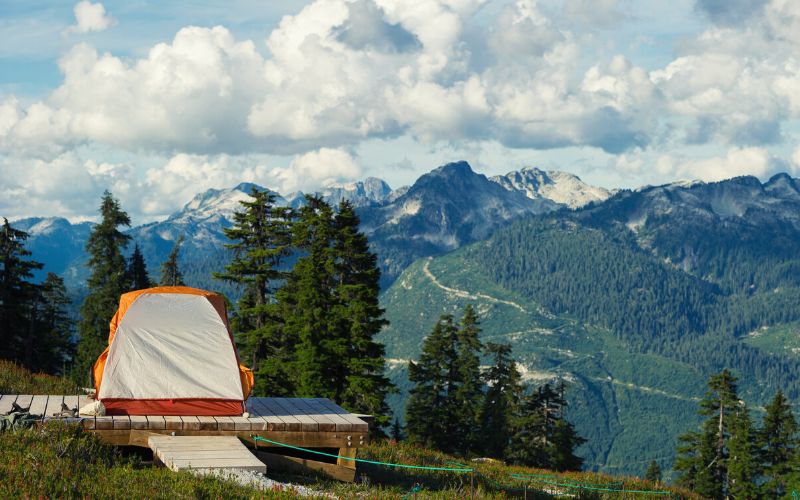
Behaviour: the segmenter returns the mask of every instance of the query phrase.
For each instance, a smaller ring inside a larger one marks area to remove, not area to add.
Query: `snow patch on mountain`
[[[503,176],[493,176],[488,179],[499,184],[509,191],[519,191],[525,194],[530,199],[546,199],[573,209],[581,207],[591,202],[598,202],[603,201],[611,196],[611,192],[603,188],[589,185],[584,182],[578,177],[570,173],[558,171],[544,171],[537,168],[527,167],[519,171],[513,171]]]

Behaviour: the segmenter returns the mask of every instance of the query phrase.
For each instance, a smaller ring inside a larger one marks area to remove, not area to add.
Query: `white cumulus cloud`
[[[285,194],[298,190],[312,191],[321,187],[348,180],[352,180],[361,176],[363,172],[361,167],[350,154],[343,150],[327,148],[317,150],[295,157],[287,167],[273,169],[271,176],[276,180],[274,184],[279,191]]]
[[[96,32],[103,31],[116,24],[116,20],[106,10],[102,3],[93,3],[88,0],[82,0],[74,6],[73,10],[75,18],[76,24],[69,27],[67,32],[78,33]]]

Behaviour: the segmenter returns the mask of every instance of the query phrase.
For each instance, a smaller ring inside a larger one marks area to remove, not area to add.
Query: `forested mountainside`
[[[396,358],[395,375],[402,384],[403,359],[415,358],[418,344],[438,315],[466,302],[475,301],[483,313],[486,339],[508,341],[531,379],[564,377],[573,382],[573,414],[579,433],[590,438],[585,451],[589,463],[612,470],[623,462],[631,473],[644,469],[648,458],[660,458],[668,469],[677,438],[695,418],[686,410],[702,393],[700,381],[727,366],[740,376],[742,396],[756,408],[781,389],[796,403],[800,401],[800,357],[798,347],[800,289],[796,272],[800,247],[798,192],[794,179],[778,175],[766,183],[747,177],[709,184],[671,185],[619,192],[607,201],[580,210],[532,217],[496,231],[492,237],[441,257],[420,261],[406,271],[383,296],[391,326],[383,333],[389,356]],[[654,424],[665,430],[663,436],[653,437]]]

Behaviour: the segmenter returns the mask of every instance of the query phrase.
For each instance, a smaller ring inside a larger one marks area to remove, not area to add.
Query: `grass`
[[[200,477],[186,472],[176,473],[141,460],[147,453],[131,453],[103,443],[94,435],[75,426],[58,422],[50,422],[31,429],[0,432],[0,498],[254,498],[296,498],[291,492],[261,491],[215,477]],[[641,494],[602,491],[607,489],[670,491],[669,496],[645,496],[651,498],[699,498],[686,491],[634,478],[584,472],[559,473],[543,470],[507,466],[499,462],[463,462],[467,467],[476,469],[474,473],[462,473],[392,468],[369,464],[359,464],[359,482],[354,484],[341,483],[316,475],[297,476],[270,471],[268,476],[279,481],[303,484],[315,490],[343,498],[383,499],[420,498],[430,499],[479,498],[495,499],[526,496],[531,499],[555,498],[567,495],[576,498],[644,498]],[[442,467],[461,467],[462,459],[404,443],[381,441],[360,449],[359,458],[383,462]],[[11,363],[0,360],[0,392],[34,394],[75,392],[75,387],[67,379],[31,373]],[[529,474],[529,480],[516,479],[513,474]]]
[[[0,359],[0,394],[78,394],[79,390],[76,384],[67,378],[54,376],[45,374],[33,373],[22,367],[10,361]]]

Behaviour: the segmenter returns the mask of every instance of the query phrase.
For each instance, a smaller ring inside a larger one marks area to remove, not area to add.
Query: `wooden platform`
[[[174,471],[193,469],[198,471],[209,472],[233,469],[266,473],[266,465],[254,456],[242,443],[239,439],[233,436],[185,436],[153,435],[148,438],[148,444],[156,458],[167,467]]]
[[[254,398],[247,399],[246,409],[250,416],[213,417],[203,416],[121,416],[81,417],[77,419],[65,419],[79,422],[84,429],[93,433],[109,444],[148,447],[148,439],[154,434],[181,436],[234,436],[248,443],[257,450],[275,452],[283,447],[253,440],[253,435],[292,445],[307,448],[335,448],[339,450],[338,455],[355,458],[357,448],[367,444],[369,427],[367,423],[329,400],[322,398]],[[9,412],[13,402],[24,408],[30,407],[30,413],[42,415],[44,420],[62,419],[53,415],[60,412],[62,403],[66,404],[70,409],[83,407],[92,401],[84,395],[1,395],[0,400],[0,415]],[[351,460],[340,460],[335,469],[322,468],[339,479],[351,481],[355,474],[355,462]]]

